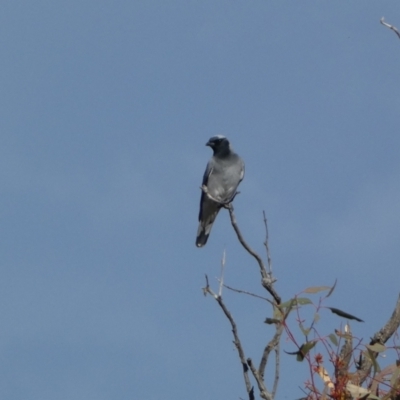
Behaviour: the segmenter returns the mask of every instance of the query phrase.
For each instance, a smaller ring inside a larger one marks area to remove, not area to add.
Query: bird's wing
[[[199,223],[196,240],[196,245],[199,247],[203,247],[206,243],[212,227],[214,222],[221,207],[222,206],[215,202],[210,199],[203,192],[200,208],[199,219]]]
[[[213,201],[202,191],[200,202],[199,221],[199,225],[196,240],[196,245],[199,247],[203,247],[206,243],[212,227],[214,221],[221,207],[219,204]],[[214,169],[214,161],[212,158],[207,165],[203,178],[202,185],[208,186],[210,176]]]
[[[207,185],[209,177],[213,171],[214,167],[214,162],[215,162],[213,158],[207,163],[206,169],[204,173],[203,178],[202,185]]]
[[[214,162],[213,157],[208,163],[206,167],[206,169],[203,176],[202,184],[203,186],[207,186],[209,179],[209,178],[213,171],[214,167]],[[206,198],[208,201],[209,199],[206,194],[202,191],[200,202],[199,221],[202,220],[203,208],[203,204]]]
[[[239,183],[243,180],[245,173],[245,165],[242,159],[240,159],[241,163],[240,178]]]

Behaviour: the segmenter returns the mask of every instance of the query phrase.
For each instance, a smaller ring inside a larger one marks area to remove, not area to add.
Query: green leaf
[[[372,345],[367,345],[366,347],[371,350],[375,352],[384,352],[387,348],[383,345],[379,343],[376,343]]]
[[[291,299],[280,304],[280,307],[283,308],[288,308],[290,306],[291,308],[293,301],[296,299],[291,298],[293,299]]]
[[[304,336],[308,336],[309,332],[310,332],[310,328],[304,328],[302,324],[299,325],[299,326]]]
[[[338,346],[338,342],[335,334],[331,333],[333,334],[331,334],[328,336],[332,343],[336,346]]]
[[[297,298],[296,301],[297,299],[297,304],[302,305],[313,304],[311,300],[307,298]]]
[[[284,350],[285,353],[289,355],[296,355],[296,360],[300,362],[304,360],[304,358],[311,349],[316,345],[317,341],[310,341],[312,342],[307,342],[302,345],[301,346],[299,350],[295,352],[288,352]]]
[[[304,292],[304,293],[308,293],[313,294],[323,291],[331,289],[331,287],[327,286],[320,286],[318,287],[310,287],[305,289]]]
[[[298,355],[299,351],[292,352],[288,352],[284,350],[283,350],[286,354],[291,355]]]
[[[288,316],[291,311],[297,303],[296,299],[294,298],[284,304],[283,306],[285,310],[285,313],[283,319],[285,320]],[[285,304],[287,303],[287,305]]]
[[[327,299],[333,292],[335,288],[337,283],[337,279],[336,279],[334,284],[331,288],[326,296]]]
[[[297,361],[301,361],[300,362],[304,360],[304,358],[311,349],[315,346],[317,342],[315,341],[310,341],[312,342],[307,342],[301,346],[297,354],[297,358],[296,356]]]
[[[276,319],[281,319],[283,315],[283,311],[284,312],[282,308],[280,307],[274,306],[273,309],[273,318]]]
[[[360,318],[354,316],[339,309],[331,307],[326,307],[331,310],[331,312],[340,316],[347,319],[355,320],[359,322],[364,322],[363,320],[359,319]]]
[[[269,324],[276,324],[281,322],[281,320],[280,319],[272,318],[266,318],[264,322],[264,323]]]
[[[320,320],[320,315],[317,313],[315,313],[314,317],[314,321],[317,322]]]

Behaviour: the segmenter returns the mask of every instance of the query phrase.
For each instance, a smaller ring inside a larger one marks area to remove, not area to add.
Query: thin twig
[[[275,303],[269,299],[265,297],[259,295],[246,291],[234,288],[228,285],[224,284],[223,286],[230,290],[231,290],[238,293],[244,294],[257,298],[264,300],[270,303],[271,305],[275,305]]]
[[[267,274],[265,266],[263,261],[259,255],[253,250],[250,247],[244,239],[239,228],[237,224],[236,219],[234,212],[233,204],[231,203],[228,208],[230,215],[232,225],[235,231],[240,242],[247,252],[255,258],[259,265],[261,274],[263,278],[268,276],[267,275]]]
[[[394,31],[399,38],[400,40],[400,33],[397,28],[392,25],[389,24],[384,21],[384,17],[383,17],[380,19],[380,23],[393,31]]]
[[[238,333],[236,324],[231,314],[225,305],[221,296],[216,295],[209,286],[208,278],[206,274],[206,286],[203,291],[210,294],[214,297],[226,316],[230,323],[232,328],[232,332],[234,337],[234,344],[238,352],[239,357],[243,368],[243,372],[247,393],[249,394],[249,398],[251,398],[252,392],[252,388],[248,372],[248,368],[246,359],[244,351],[240,341]],[[267,400],[272,400],[271,398]]]
[[[267,258],[268,266],[269,270],[269,274],[272,274],[272,260],[270,255],[269,242],[269,237],[267,220],[265,211],[263,211],[264,222],[266,233],[266,238],[264,244],[266,248]]]
[[[253,250],[251,248],[244,239],[239,228],[237,224],[236,219],[234,212],[233,204],[231,203],[226,207],[228,210],[230,215],[231,223],[237,235],[239,241],[248,253],[255,258],[259,266],[261,276],[262,280],[262,285],[272,296],[277,304],[281,304],[281,298],[276,292],[273,286],[274,281],[271,274],[267,272],[263,261],[259,255]]]
[[[222,287],[224,286],[223,282],[224,278],[224,270],[226,259],[226,252],[224,248],[223,255],[221,262],[221,276],[219,282],[220,282],[219,289],[219,296],[222,296]]]

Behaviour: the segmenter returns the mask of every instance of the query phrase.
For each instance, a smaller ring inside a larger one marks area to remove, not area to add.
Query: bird
[[[237,189],[244,176],[245,168],[244,163],[240,156],[233,151],[229,141],[225,136],[218,135],[210,138],[206,145],[210,147],[213,151],[213,156],[209,161],[205,170],[202,183],[202,192],[200,202],[199,223],[196,240],[196,247],[203,247],[207,242],[214,221],[220,209],[225,205],[229,204],[234,198],[237,192]]]

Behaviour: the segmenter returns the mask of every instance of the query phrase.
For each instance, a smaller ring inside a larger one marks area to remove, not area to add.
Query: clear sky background
[[[399,89],[400,40],[379,22],[381,17],[400,28],[400,3],[396,0],[336,2],[255,0],[89,1],[3,1],[0,7],[0,135],[1,245],[0,268],[0,398],[10,400],[238,399],[246,397],[240,366],[232,342],[230,327],[214,300],[201,294],[206,272],[216,289],[223,249],[227,251],[226,283],[263,295],[256,264],[237,243],[225,210],[218,216],[208,243],[202,250],[194,247],[201,179],[211,152],[205,144],[209,137],[223,133],[246,162],[246,175],[235,203],[236,217],[245,237],[254,248],[264,255],[262,210],[267,212],[276,288],[285,300],[309,286],[339,284],[326,305],[341,308],[365,320],[365,324],[352,324],[354,333],[367,339],[389,318],[399,293],[400,225],[400,100]],[[267,304],[227,292],[223,294],[239,325],[246,353],[258,363],[262,349],[274,329],[262,323],[271,312]],[[299,388],[307,376],[306,366],[282,354],[282,381],[277,398],[292,399],[303,396]],[[327,335],[344,321],[327,311],[321,313],[320,332]],[[293,345],[283,337],[282,348],[294,352]]]

